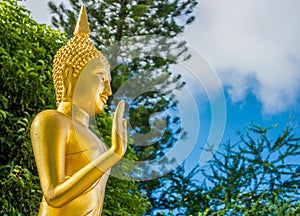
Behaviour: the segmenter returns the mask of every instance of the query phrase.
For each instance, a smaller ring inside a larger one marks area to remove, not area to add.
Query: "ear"
[[[73,91],[72,89],[73,83],[73,79],[74,79],[72,75],[73,73],[73,69],[72,65],[66,64],[63,71],[63,84],[64,88],[63,95],[63,100],[64,102],[68,101],[71,102],[72,98]]]

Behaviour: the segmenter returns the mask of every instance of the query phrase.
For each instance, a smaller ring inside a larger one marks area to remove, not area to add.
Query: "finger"
[[[127,143],[127,123],[126,119],[122,119],[123,131],[123,138],[122,136],[123,143]]]
[[[122,141],[122,145],[124,153],[126,152],[127,146],[127,123],[125,119],[122,119],[123,133]]]
[[[114,115],[113,122],[113,127],[114,131],[113,131],[117,137],[115,138],[118,139],[123,135],[122,130],[123,132],[122,124],[123,114],[125,107],[125,103],[122,99],[122,101],[120,101],[116,109],[116,111]]]
[[[125,103],[122,99],[118,104],[116,110],[114,114],[114,121],[118,120],[120,123],[125,109]]]
[[[122,121],[123,127],[126,131],[127,127],[127,123],[126,119],[123,118]]]
[[[118,118],[123,116],[123,115],[125,108],[125,102],[126,101],[122,100],[118,103],[118,105],[116,109],[116,115],[118,115]]]

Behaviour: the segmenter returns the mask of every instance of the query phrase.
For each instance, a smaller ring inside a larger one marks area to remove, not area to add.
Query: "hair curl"
[[[110,68],[109,63],[103,54],[98,50],[96,48],[92,42],[87,36],[76,35],[69,40],[67,44],[61,47],[56,54],[54,59],[53,66],[53,77],[54,85],[56,96],[56,105],[58,106],[60,102],[64,100],[63,96],[64,96],[65,87],[63,82],[64,78],[64,70],[66,65],[71,65],[73,69],[72,77],[74,78],[78,76],[87,63],[91,60],[95,58],[100,58],[105,65]]]

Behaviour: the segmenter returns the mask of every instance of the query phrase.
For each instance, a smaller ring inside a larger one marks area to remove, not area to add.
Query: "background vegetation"
[[[240,141],[236,143],[225,142],[211,161],[204,167],[195,167],[189,174],[185,170],[185,166],[181,165],[175,170],[162,178],[147,182],[125,181],[110,177],[106,191],[103,215],[295,215],[300,214],[299,201],[300,166],[297,162],[300,152],[299,137],[292,125],[288,125],[285,130],[278,134],[276,139],[272,139],[268,132],[276,126],[265,128],[255,125],[251,125],[239,133]],[[52,9],[58,16],[54,22],[65,29],[66,33],[37,23],[31,19],[28,11],[19,5],[16,0],[0,1],[0,90],[0,197],[0,215],[36,215],[41,197],[42,196],[32,151],[29,134],[30,124],[35,115],[42,110],[55,108],[54,92],[51,74],[53,57],[58,49],[67,41],[67,35],[70,35],[79,9],[78,1],[70,1],[73,6],[70,10],[50,3]],[[104,5],[100,5],[97,1],[86,2],[94,24],[91,28],[95,30],[93,37],[99,47],[103,48],[125,36],[154,33],[172,37],[183,31],[185,24],[191,23],[194,19],[191,14],[195,5],[194,1],[178,1],[169,2],[161,1],[140,1],[133,7],[126,6],[134,1],[122,1],[118,4],[111,1],[102,1]],[[136,132],[146,132],[150,127],[145,123],[151,113],[164,110],[176,103],[172,100],[171,93],[167,96],[151,94],[147,94],[135,101],[130,118],[143,123],[135,126]],[[174,62],[165,59],[145,58],[134,60],[125,65],[121,62],[113,71],[113,87],[115,91],[122,82],[141,70],[136,69],[141,66],[156,71],[168,72],[169,65]],[[129,148],[126,157],[133,160],[159,157],[166,148],[172,147],[174,135],[179,128],[169,127],[164,139],[155,144],[151,149],[143,148]],[[106,143],[110,143],[111,118],[107,109],[97,120],[98,126],[101,130],[97,132]],[[98,12],[106,8],[122,17],[120,23],[112,17],[107,21],[105,14]],[[171,58],[175,59],[185,52],[184,44],[176,44],[181,52]],[[176,24],[175,17],[185,17],[184,25]],[[158,86],[165,85],[171,77],[164,77]],[[150,19],[147,14],[148,8],[156,11]],[[151,104],[144,104],[150,98],[158,98]],[[171,81],[180,86],[182,81],[176,78]],[[175,119],[169,117],[169,125]],[[121,53],[123,49],[118,49],[115,54]],[[101,24],[101,28],[97,29],[97,22]],[[115,27],[117,31],[109,29]],[[102,36],[97,39],[96,34]]]
[[[167,150],[173,147],[177,140],[185,136],[184,128],[180,128],[180,119],[176,114],[176,100],[173,94],[173,90],[182,88],[185,83],[180,80],[181,76],[172,74],[169,66],[175,64],[176,60],[190,58],[184,43],[168,39],[173,38],[184,31],[185,26],[194,21],[193,10],[197,4],[197,0],[176,0],[172,1],[158,0],[148,0],[144,1],[130,0],[115,1],[111,0],[92,0],[88,1],[70,0],[68,8],[64,3],[58,5],[49,1],[49,7],[53,13],[52,22],[54,26],[62,28],[68,35],[72,36],[82,2],[85,4],[90,25],[91,37],[98,49],[105,53],[112,65],[112,89],[114,94],[125,81],[132,78],[142,77],[132,88],[123,90],[121,98],[126,100],[129,107],[129,121],[133,128],[129,132],[133,142],[133,151],[138,160],[143,161],[156,159],[162,157]],[[140,192],[147,194],[153,208],[156,208],[156,191],[163,187],[166,176],[148,181],[142,181],[138,183]],[[164,172],[167,163],[173,163],[172,158],[161,161],[159,170],[155,170],[151,167],[141,170],[134,170],[149,176],[158,176],[160,172]],[[152,143],[139,143],[147,140],[134,139],[141,134],[147,134],[150,130],[159,135],[158,139]],[[139,93],[144,89],[148,89],[150,84],[152,90],[140,95],[132,100],[127,95],[134,95],[134,91]],[[156,44],[146,51],[142,48],[152,39],[157,39]],[[149,117],[156,113],[160,113],[157,118],[152,118],[151,129],[149,123]],[[164,115],[164,111],[173,109],[174,115]],[[163,128],[159,127],[162,123],[162,118],[165,119],[166,124]],[[153,210],[149,209],[145,214],[151,214]]]
[[[16,0],[9,0],[7,1],[0,1],[0,40],[1,44],[0,51],[0,87],[1,91],[0,112],[0,123],[1,127],[0,134],[0,186],[0,215],[36,215],[42,195],[32,150],[29,133],[31,122],[37,113],[46,109],[55,109],[55,98],[51,72],[53,58],[56,52],[67,40],[66,35],[58,30],[37,23],[30,18],[27,10],[17,4]],[[138,186],[136,182],[126,181],[111,178],[107,186],[107,190],[104,208],[104,215],[125,215],[132,214],[141,215],[150,204],[147,200],[147,196],[137,190]],[[104,113],[98,119],[98,126],[102,128],[101,133],[102,138],[106,143],[110,143],[111,117]],[[135,159],[130,148],[126,157],[133,160]]]

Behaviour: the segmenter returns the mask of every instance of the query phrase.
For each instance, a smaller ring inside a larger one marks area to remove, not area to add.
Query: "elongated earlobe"
[[[72,101],[73,93],[73,87],[72,89],[73,82],[72,82],[74,78],[73,77],[73,69],[72,65],[70,65],[66,64],[63,73],[63,87],[64,85],[63,94],[63,102],[70,102]]]
[[[76,27],[74,33],[74,37],[69,40],[66,45],[62,46],[58,51],[55,56],[53,64],[53,76],[54,86],[56,94],[56,103],[58,107],[59,103],[68,100],[68,97],[72,95],[72,82],[66,78],[72,75],[74,79],[77,78],[84,67],[88,62],[95,58],[100,58],[103,63],[109,70],[110,66],[109,63],[103,54],[98,50],[90,39],[89,40],[90,30],[88,24],[87,16],[85,7],[82,6]],[[66,64],[71,65],[72,72],[67,70]]]

